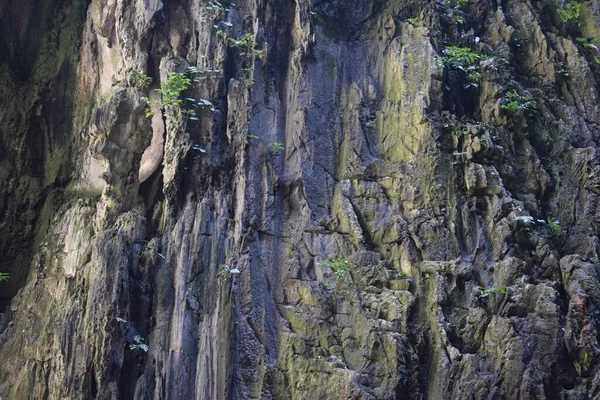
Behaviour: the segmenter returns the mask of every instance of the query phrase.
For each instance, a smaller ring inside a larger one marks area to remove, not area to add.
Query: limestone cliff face
[[[386,0],[206,1],[47,0],[0,0],[0,270],[13,278],[0,286],[6,308],[0,323],[0,399],[590,399],[600,396],[600,283],[599,279],[600,113],[598,96],[600,1],[508,0],[432,1]],[[176,104],[165,106],[165,88],[173,74],[193,79]],[[569,3],[580,11],[576,18],[564,14]],[[152,79],[149,88],[139,82],[146,76]]]

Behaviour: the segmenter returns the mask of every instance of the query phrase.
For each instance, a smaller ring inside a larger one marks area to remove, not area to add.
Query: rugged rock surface
[[[580,20],[565,22],[558,11],[566,2],[521,0],[456,2],[392,0],[239,1],[234,4],[202,1],[48,0],[0,0],[0,211],[0,269],[13,279],[0,285],[5,304],[0,341],[0,397],[4,399],[315,399],[591,399],[600,396],[600,301],[598,223],[600,114],[597,82],[600,70],[593,38],[600,36],[600,2],[582,1]],[[162,108],[155,101],[150,118],[142,96],[157,100],[171,73],[188,73],[193,65],[201,77],[181,95],[206,104],[191,119],[186,104]],[[459,68],[448,60],[450,46],[469,48],[478,59]],[[143,73],[153,79],[149,89],[135,82]]]

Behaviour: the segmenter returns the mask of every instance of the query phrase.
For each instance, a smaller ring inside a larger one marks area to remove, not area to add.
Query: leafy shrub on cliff
[[[560,18],[563,23],[572,23],[578,26],[580,18],[582,14],[582,5],[576,0],[558,0],[557,12]]]
[[[156,90],[162,97],[160,103],[162,106],[169,107],[179,106],[182,102],[180,96],[184,91],[188,89],[192,81],[186,74],[182,73],[173,72],[169,74],[169,78],[162,88]]]
[[[215,111],[214,105],[209,100],[203,99],[198,100],[191,98],[182,98],[182,94],[191,87],[192,83],[201,81],[214,74],[218,74],[220,70],[200,70],[195,67],[189,67],[185,73],[181,72],[171,72],[168,79],[160,88],[155,91],[160,95],[160,99],[152,99],[148,97],[143,97],[140,99],[151,106],[155,105],[161,108],[171,108],[181,106],[182,114],[193,120],[197,119],[195,109],[208,109]],[[152,116],[153,113],[149,107],[146,111],[146,116]],[[144,83],[144,79],[138,76],[137,80]]]
[[[537,103],[533,98],[521,96],[513,90],[506,93],[505,99],[505,103],[499,107],[503,110],[513,113],[520,111],[529,111],[533,110],[537,108]]]
[[[249,58],[256,57],[260,58],[263,56],[263,52],[261,50],[257,50],[256,47],[257,43],[256,43],[254,35],[251,33],[247,33],[237,39],[231,37],[227,38],[228,42],[231,47],[238,47],[243,49],[241,55]]]
[[[240,55],[245,58],[246,61],[243,70],[247,75],[244,81],[248,87],[252,86],[254,82],[252,75],[254,70],[254,58],[261,59],[264,55],[263,51],[256,49],[257,44],[255,35],[251,33],[247,33],[236,39],[232,37],[227,38],[227,41],[230,47],[241,49]]]
[[[471,51],[471,49],[462,47],[450,46],[443,50],[443,55],[441,58],[442,63],[446,66],[451,68],[460,70],[464,72],[466,76],[467,83],[466,87],[472,86],[477,87],[482,75],[479,71],[479,63],[480,61],[489,59],[491,57]]]
[[[153,105],[157,105],[162,108],[179,106],[184,101],[180,97],[183,92],[190,86],[192,81],[190,77],[183,73],[171,72],[167,81],[160,89],[156,89],[156,92],[160,94],[161,98],[159,99],[152,99],[148,97],[143,97],[140,99],[151,106]],[[149,108],[146,112],[147,117],[153,115],[152,111]]]
[[[146,89],[150,86],[152,82],[152,78],[150,76],[143,74],[145,73],[138,72],[137,71],[131,73],[129,80],[130,85],[139,89]]]

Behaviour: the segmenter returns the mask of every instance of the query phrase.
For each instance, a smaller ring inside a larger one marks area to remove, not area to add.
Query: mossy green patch
[[[381,157],[389,161],[400,162],[413,160],[419,153],[422,139],[429,135],[431,130],[426,120],[425,113],[429,100],[429,91],[433,66],[432,58],[427,56],[431,53],[431,47],[427,38],[414,28],[408,28],[404,34],[401,41],[396,39],[385,56],[383,76],[384,100],[379,114],[377,127],[380,139],[379,146]]]

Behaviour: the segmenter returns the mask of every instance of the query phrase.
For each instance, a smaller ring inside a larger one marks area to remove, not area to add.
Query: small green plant
[[[476,296],[479,298],[485,298],[489,296],[490,294],[495,293],[507,294],[507,287],[503,285],[499,286],[493,286],[485,288],[483,287],[477,287],[477,291]]]
[[[10,279],[10,277],[9,273],[1,272],[0,273],[0,282],[2,282],[6,281]]]
[[[246,75],[244,81],[247,87],[251,87],[254,83],[253,75],[254,67],[254,59],[256,58],[261,59],[265,53],[261,50],[256,49],[257,43],[255,39],[255,35],[251,33],[247,33],[236,39],[231,37],[227,38],[230,47],[242,49],[240,55],[246,58],[245,66],[243,69]]]
[[[229,267],[226,265],[221,265],[217,274],[217,278],[222,281],[226,279],[229,275],[229,271],[230,271]]]
[[[249,139],[259,139],[259,136],[250,134],[248,134],[247,137]]]
[[[580,43],[586,48],[594,49],[594,50],[598,51],[598,46],[592,43],[591,42],[595,40],[599,40],[600,38],[594,38],[590,39],[581,37],[577,37],[575,40]]]
[[[175,107],[181,105],[183,100],[180,97],[183,92],[188,89],[192,82],[190,77],[186,76],[186,73],[171,72],[167,81],[161,88],[156,90],[162,96],[161,105],[165,107]]]
[[[191,87],[192,83],[199,82],[213,75],[221,73],[220,71],[211,69],[201,70],[195,67],[190,67],[184,72],[171,72],[167,80],[156,92],[160,95],[160,99],[154,99],[147,97],[143,97],[139,100],[146,102],[150,106],[154,105],[167,110],[177,107],[181,107],[182,115],[192,120],[198,120],[196,109],[209,109],[212,111],[216,111],[213,103],[208,100],[204,99],[197,100],[189,97],[182,98],[182,94]],[[150,117],[154,115],[152,110],[149,106],[146,110],[146,116]]]
[[[514,220],[522,222],[527,225],[535,223],[534,222],[534,218],[530,216],[518,216],[514,218],[516,219]]]
[[[513,101],[502,105],[501,104],[501,109],[508,111],[513,113],[518,111],[521,110],[521,107],[518,101]]]
[[[467,83],[464,87],[478,87],[478,83],[481,79],[481,74],[479,71],[479,62],[481,61],[490,59],[490,57],[485,55],[473,52],[471,49],[461,47],[451,46],[443,50],[443,56],[441,57],[441,61],[445,66],[463,71],[465,74]]]
[[[447,3],[452,7],[455,9],[461,9],[466,7],[467,5],[468,7],[469,1],[467,0],[447,0]]]
[[[229,22],[225,21],[221,21],[217,24],[213,25],[213,26],[216,30],[216,34],[219,36],[226,37],[228,29],[232,27],[233,25]]]
[[[221,15],[230,11],[230,8],[223,5],[220,1],[216,0],[213,0],[208,2],[206,9],[210,17],[215,18]]]
[[[600,48],[595,44],[591,42],[595,41],[600,41],[600,38],[589,38],[591,39],[579,37],[575,39],[575,40],[581,44],[582,44],[584,48],[594,50],[594,51],[597,56],[600,52]],[[593,59],[596,64],[600,64],[600,57],[595,56]]]
[[[130,85],[137,88],[141,90],[149,88],[152,82],[152,78],[145,74],[140,72],[135,71],[130,74],[129,81]]]
[[[240,271],[236,268],[231,268],[228,266],[224,264],[222,264],[219,269],[219,271],[217,274],[217,278],[221,281],[223,281],[234,275],[236,275],[240,273]]]
[[[237,39],[233,38],[227,38],[230,46],[243,49],[241,55],[248,58],[252,58],[256,57],[260,59],[263,55],[263,50],[257,50],[256,47],[257,44],[255,40],[255,36],[251,33],[247,33]]]
[[[161,95],[161,99],[152,99],[148,97],[143,97],[140,99],[151,106],[156,104],[162,108],[170,108],[180,106],[184,100],[179,97],[191,85],[192,80],[183,73],[171,72],[167,81],[160,89],[156,89],[156,92]],[[146,117],[154,116],[152,111],[149,107],[146,111]]]
[[[548,227],[549,226],[550,227],[555,237],[561,236],[560,235],[562,231],[562,228],[559,220],[553,217],[552,217],[547,220]]]
[[[149,348],[144,342],[144,340],[142,336],[138,334],[133,337],[132,344],[131,342],[129,346],[130,350],[137,352],[143,351],[144,352],[148,352]]]
[[[537,102],[530,97],[525,97],[521,96],[513,90],[506,93],[505,99],[505,103],[500,106],[501,109],[512,113],[515,113],[519,111],[529,111],[533,110],[537,108]]]
[[[215,0],[209,1],[205,9],[207,18],[202,18],[203,21],[209,20],[214,22],[213,26],[216,31],[217,36],[226,37],[230,28],[234,25],[233,24],[225,20],[227,14],[231,11],[230,7],[226,6],[219,1]]]
[[[284,147],[282,143],[280,142],[273,142],[269,144],[268,143],[267,147],[270,154],[275,155],[279,153],[280,151],[284,150]]]
[[[415,27],[419,27],[422,26],[422,22],[420,17],[414,17],[412,18],[408,18],[407,22]]]
[[[330,259],[319,264],[331,268],[334,272],[334,276],[338,277],[342,277],[347,275],[351,265],[349,261],[345,259],[342,258]]]
[[[566,24],[579,25],[582,12],[582,5],[576,0],[558,0],[557,8],[557,12],[561,21]]]
[[[115,317],[116,321],[120,323],[127,323],[129,322],[125,319],[120,317]]]

